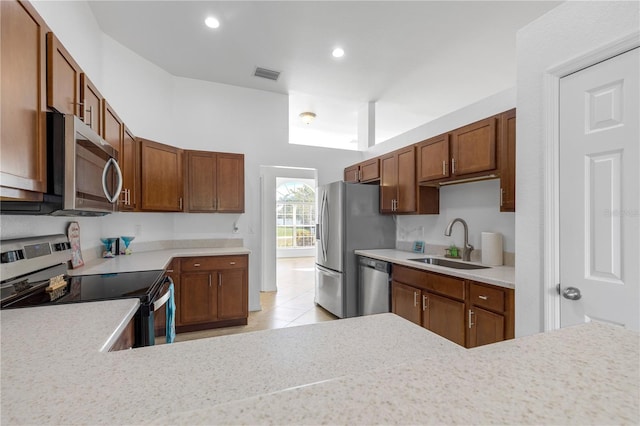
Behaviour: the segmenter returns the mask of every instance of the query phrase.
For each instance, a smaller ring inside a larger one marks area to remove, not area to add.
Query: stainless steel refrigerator
[[[354,249],[365,249],[395,248],[396,228],[393,216],[379,214],[379,185],[349,184],[342,182],[335,182],[317,188],[316,195],[318,209],[316,231],[317,246],[316,263],[315,302],[327,310],[340,318],[358,316],[358,266]]]

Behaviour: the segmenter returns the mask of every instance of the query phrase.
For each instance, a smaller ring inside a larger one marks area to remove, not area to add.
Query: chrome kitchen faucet
[[[455,222],[459,222],[463,225],[464,229],[464,245],[462,251],[462,261],[470,261],[470,253],[475,249],[472,245],[468,243],[468,228],[467,224],[463,219],[459,218],[455,218],[448,224],[443,235],[447,236],[451,236],[452,228]]]

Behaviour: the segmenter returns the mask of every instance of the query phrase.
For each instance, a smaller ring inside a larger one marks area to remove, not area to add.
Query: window
[[[307,248],[315,246],[315,220],[316,216],[315,211],[315,190],[305,183],[292,181],[280,185],[276,190],[277,197],[276,206],[277,248]]]

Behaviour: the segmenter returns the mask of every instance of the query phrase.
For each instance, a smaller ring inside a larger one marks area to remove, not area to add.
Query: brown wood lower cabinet
[[[462,346],[473,347],[496,342],[514,337],[513,290],[464,280],[449,276],[406,267],[394,264],[392,286],[392,312]]]
[[[180,262],[179,283],[176,287],[176,300],[177,312],[176,323],[178,332],[189,331],[235,325],[247,325],[248,309],[248,255],[234,255],[232,256],[207,256],[176,259],[173,263]]]
[[[514,290],[475,282],[469,282],[469,292],[467,312],[468,330],[467,347],[474,347],[514,338]]]

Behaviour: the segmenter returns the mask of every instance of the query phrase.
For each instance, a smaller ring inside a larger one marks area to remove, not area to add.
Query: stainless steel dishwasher
[[[359,271],[359,315],[368,315],[389,312],[391,311],[391,290],[390,281],[391,263],[360,256],[358,257]]]

